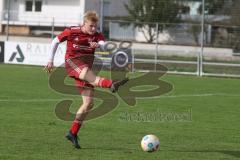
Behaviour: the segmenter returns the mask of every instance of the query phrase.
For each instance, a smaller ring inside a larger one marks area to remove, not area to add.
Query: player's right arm
[[[93,49],[97,48],[100,48],[102,52],[103,51],[105,50],[106,41],[105,43],[105,38],[102,33],[101,33],[97,35],[96,40],[97,38],[96,42],[89,42],[90,46],[90,48],[95,48]]]
[[[44,69],[47,73],[51,73],[54,67],[54,57],[58,48],[58,47],[60,43],[65,41],[70,34],[70,29],[68,28],[66,28],[63,32],[53,39],[51,44],[49,56],[49,59],[47,64],[44,68]]]

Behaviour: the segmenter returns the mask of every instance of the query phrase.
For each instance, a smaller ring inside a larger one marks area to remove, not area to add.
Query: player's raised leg
[[[120,86],[124,85],[129,79],[127,78],[121,79],[123,80],[116,80],[114,81],[106,78],[100,77],[95,75],[92,70],[87,67],[84,67],[81,71],[79,75],[79,79],[85,80],[89,82],[91,85],[100,87],[105,88],[110,88],[112,92],[116,92]]]
[[[83,89],[82,94],[82,100],[83,102],[76,114],[76,116],[73,122],[69,132],[66,136],[67,139],[72,142],[74,147],[78,149],[80,149],[81,148],[78,141],[78,137],[77,135],[82,125],[85,118],[93,106],[93,90],[91,89]]]

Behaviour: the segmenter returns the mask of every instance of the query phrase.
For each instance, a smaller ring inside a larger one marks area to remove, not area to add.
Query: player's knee
[[[95,86],[99,86],[99,82],[101,78],[97,76],[95,79],[94,83],[92,84]]]
[[[99,86],[100,77],[95,77],[95,79],[94,79],[90,82],[89,83],[94,86]]]

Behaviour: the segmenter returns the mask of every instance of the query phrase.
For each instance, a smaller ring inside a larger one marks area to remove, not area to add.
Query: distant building
[[[8,16],[9,18],[9,28],[12,33],[19,32],[19,31],[24,34],[28,34],[32,28],[37,27],[51,27],[54,22],[54,27],[62,27],[76,25],[81,24],[83,20],[84,13],[88,10],[95,10],[101,15],[102,10],[104,16],[110,17],[115,16],[123,16],[127,14],[127,13],[124,7],[124,2],[129,0],[8,0],[0,0],[0,14],[1,12],[0,21],[0,32],[4,29],[8,22]],[[104,8],[101,9],[101,3]]]

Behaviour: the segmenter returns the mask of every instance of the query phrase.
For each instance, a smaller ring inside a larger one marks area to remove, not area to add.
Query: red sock
[[[73,135],[77,135],[79,130],[81,126],[81,123],[80,125],[79,120],[75,119],[73,122],[70,130]]]
[[[100,87],[105,88],[110,88],[112,84],[112,80],[106,79],[104,78],[100,78],[100,80],[98,84]]]

